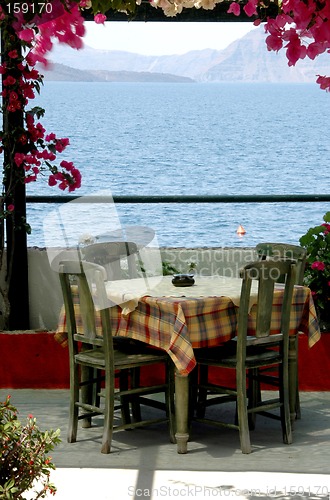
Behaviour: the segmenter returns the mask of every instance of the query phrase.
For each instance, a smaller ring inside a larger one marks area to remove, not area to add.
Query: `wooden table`
[[[241,287],[241,278],[228,278],[217,276],[195,277],[195,285],[191,287],[179,288],[173,286],[170,277],[148,279],[147,283],[143,280],[123,280],[109,283],[107,287],[108,295],[116,304],[111,310],[114,335],[135,339],[165,350],[174,362],[176,368],[175,389],[176,393],[177,449],[178,453],[187,453],[188,429],[188,409],[189,375],[196,365],[194,349],[221,345],[235,336]],[[307,287],[295,286],[290,328],[293,340],[298,331],[308,335],[310,348],[320,339],[320,333],[311,292]],[[275,295],[272,333],[279,332],[280,312],[284,289],[280,285]],[[65,316],[62,310],[56,337],[59,342],[65,342]],[[291,373],[295,377],[295,365],[297,356],[294,340],[290,347]],[[257,300],[256,288],[252,296],[250,322],[251,334],[254,327],[254,305]],[[290,405],[294,407],[294,399]]]

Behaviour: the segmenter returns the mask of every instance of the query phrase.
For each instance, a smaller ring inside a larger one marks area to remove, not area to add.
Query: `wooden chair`
[[[280,419],[284,443],[288,444],[292,443],[292,436],[289,403],[288,350],[290,314],[295,276],[295,262],[290,260],[277,261],[256,261],[246,266],[241,272],[242,280],[240,303],[238,315],[237,337],[221,348],[195,349],[195,355],[199,368],[198,397],[195,421],[238,429],[240,435],[241,449],[243,453],[251,453],[249,426],[254,424],[254,418],[257,413],[273,418]],[[279,387],[279,397],[272,397],[265,401],[261,401],[256,390],[253,386],[258,379],[258,370],[266,366],[277,367],[280,382]],[[281,316],[281,328],[280,333],[270,335],[274,288],[278,274],[284,275],[286,279]],[[232,423],[205,417],[205,409],[210,406],[235,400],[237,409],[236,422]],[[236,387],[226,387],[210,383],[208,379],[208,370],[210,366],[226,368],[236,370]],[[256,325],[255,336],[248,335],[248,323],[250,307],[250,299],[252,282],[258,282],[258,301],[256,305]],[[277,408],[281,409],[279,415],[272,411]],[[249,383],[247,387],[247,372]]]
[[[306,264],[307,251],[304,247],[283,243],[260,243],[256,245],[256,250],[259,260],[265,260],[269,258],[288,258],[296,261],[296,279],[295,284],[299,285],[303,285],[304,275]],[[294,337],[290,337],[290,363],[292,363],[292,373],[294,372],[295,379],[292,385],[295,385],[294,390],[296,394],[294,408],[291,408],[291,414],[295,416],[295,418],[300,419],[301,417],[301,411],[299,391],[298,362],[298,349],[299,331]],[[260,370],[260,383],[265,382],[271,385],[278,386],[278,379],[266,374],[267,370],[262,373]],[[279,282],[283,282],[283,276],[279,278]]]
[[[161,351],[148,349],[147,345],[142,343],[140,348],[123,343],[121,347],[114,348],[111,325],[111,305],[107,297],[105,285],[106,273],[104,268],[96,264],[82,261],[62,261],[59,267],[59,274],[64,301],[67,325],[70,368],[70,409],[68,435],[68,442],[76,442],[78,421],[82,419],[85,427],[89,427],[93,416],[104,415],[102,446],[101,453],[110,453],[113,430],[120,429],[130,429],[164,421],[168,421],[171,442],[175,442],[174,415],[174,368],[169,356]],[[140,367],[163,363],[166,369],[166,379],[165,383],[147,387],[140,387],[138,377]],[[145,404],[167,412],[159,418],[142,420],[139,410]],[[123,423],[115,426],[115,409],[122,409]],[[145,396],[164,392],[165,403]],[[133,403],[133,422],[128,409],[128,403]],[[104,388],[100,394],[100,373],[104,378]],[[115,389],[115,375],[119,376],[119,390]],[[101,315],[101,323],[97,321],[97,314]],[[77,328],[78,324],[82,325],[82,332]],[[120,402],[118,406],[114,406],[116,401]],[[77,304],[81,305],[78,312]]]
[[[138,277],[138,264],[137,260],[138,250],[136,243],[129,241],[121,241],[119,242],[112,242],[96,243],[86,246],[80,248],[83,260],[95,263],[103,266],[106,270],[108,280],[117,279],[134,278]]]
[[[299,285],[303,285],[304,274],[305,270],[307,253],[306,249],[300,246],[283,243],[258,243],[255,248],[259,259],[262,260],[267,260],[268,258],[275,259],[281,259],[285,258],[297,261],[296,262],[296,279],[295,284]],[[279,282],[283,282],[283,277],[280,277]]]

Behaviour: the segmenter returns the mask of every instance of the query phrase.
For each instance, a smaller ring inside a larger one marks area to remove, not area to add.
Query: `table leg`
[[[189,395],[189,376],[183,376],[176,372],[175,375],[175,402],[176,424],[176,432],[175,436],[177,444],[177,451],[179,454],[183,454],[187,453],[187,443],[189,438],[188,423]]]
[[[293,426],[294,422],[296,418],[297,396],[297,386],[298,382],[297,377],[297,360],[298,352],[297,347],[298,334],[289,336],[289,397],[290,413],[291,425]]]

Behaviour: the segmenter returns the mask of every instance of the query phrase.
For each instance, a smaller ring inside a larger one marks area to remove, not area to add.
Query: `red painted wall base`
[[[68,351],[55,341],[53,332],[0,332],[0,351],[1,355],[0,372],[0,388],[62,389],[69,387],[69,374]],[[300,391],[330,391],[330,333],[323,333],[320,341],[311,348],[308,347],[308,338],[302,334],[299,338],[299,375]],[[214,376],[218,379],[224,376],[223,372],[217,372]],[[148,378],[148,373],[144,373],[141,382]],[[159,369],[158,374],[161,380],[162,374]],[[153,377],[156,371],[153,367]]]

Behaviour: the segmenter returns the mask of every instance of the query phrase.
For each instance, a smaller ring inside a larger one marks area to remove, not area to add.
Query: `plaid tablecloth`
[[[220,345],[234,337],[236,333],[238,305],[234,305],[232,298],[224,296],[186,297],[166,297],[144,296],[139,299],[137,306],[131,313],[124,315],[120,306],[111,307],[111,318],[114,335],[125,337],[141,341],[164,350],[170,355],[181,375],[188,375],[196,365],[194,353],[194,348],[209,347]],[[291,334],[301,331],[308,336],[310,348],[320,339],[320,333],[315,310],[310,290],[305,287],[295,287],[290,327]],[[273,334],[279,331],[280,312],[284,290],[279,289],[276,293],[273,308],[272,330]],[[60,315],[58,328],[54,338],[65,346],[67,340],[65,316],[64,308]],[[255,305],[251,310],[249,327],[252,335],[255,322]],[[79,330],[79,304],[76,304],[78,321],[77,326]]]

